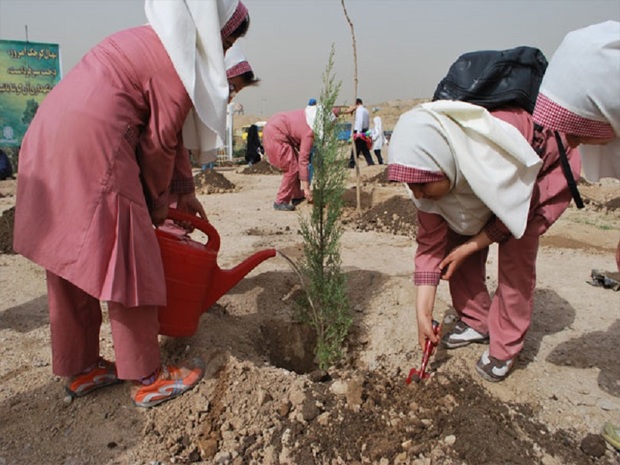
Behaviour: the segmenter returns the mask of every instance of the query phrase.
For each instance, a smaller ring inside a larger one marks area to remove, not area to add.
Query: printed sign
[[[19,147],[26,131],[35,114],[38,107],[45,97],[61,79],[59,48],[58,44],[37,43],[20,41],[0,40],[0,147]]]

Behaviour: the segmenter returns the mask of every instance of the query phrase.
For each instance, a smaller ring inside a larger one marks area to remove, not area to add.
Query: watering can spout
[[[237,284],[244,277],[257,266],[264,261],[276,255],[276,249],[265,249],[254,254],[247,258],[242,262],[233,268],[225,270],[223,270],[218,267],[214,270],[210,288],[204,302],[203,307],[205,312],[225,294]]]
[[[193,335],[196,331],[200,316],[245,276],[263,261],[276,255],[276,249],[267,249],[257,252],[230,270],[221,270],[217,264],[217,257],[220,246],[220,238],[218,232],[207,220],[190,215],[171,208],[167,217],[173,220],[188,222],[207,235],[208,241],[204,244],[197,242],[187,236],[159,228],[155,231],[160,247],[166,283],[167,305],[158,308],[160,334],[175,337],[185,337]]]

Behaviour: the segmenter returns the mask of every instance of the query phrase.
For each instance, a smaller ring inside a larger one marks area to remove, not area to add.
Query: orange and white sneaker
[[[194,387],[202,378],[204,374],[204,364],[201,359],[196,358],[180,366],[176,366],[170,365],[161,367],[160,371],[155,380],[152,384],[146,385],[135,383],[132,389],[131,397],[136,406],[148,408],[155,406],[179,396]]]
[[[97,389],[122,382],[117,376],[116,367],[115,363],[100,358],[98,362],[87,372],[70,377],[65,387],[66,392],[73,397],[81,397],[86,395]]]

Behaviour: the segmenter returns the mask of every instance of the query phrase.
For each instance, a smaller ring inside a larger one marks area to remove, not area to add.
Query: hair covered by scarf
[[[248,16],[247,8],[238,0],[145,0],[146,17],[162,42],[193,104],[193,108],[190,112],[183,126],[183,139],[186,147],[198,153],[201,163],[207,163],[214,160],[214,149],[225,144],[226,108],[229,92],[224,56],[222,37],[226,37],[236,30]]]
[[[245,55],[240,45],[236,41],[227,51],[225,55],[225,59],[226,74],[228,79],[239,76],[247,72],[253,72],[252,68]]]
[[[522,236],[526,226],[532,190],[542,162],[528,142],[515,127],[493,116],[484,108],[464,102],[438,101],[421,105],[401,116],[394,130],[391,141],[388,174],[388,179],[409,183],[434,182],[448,177],[452,189],[444,196],[436,200],[424,199],[412,199],[420,210],[441,215],[455,232],[465,235],[476,235],[484,226],[492,214],[496,215],[517,238]]]
[[[585,177],[591,181],[597,181],[602,177],[620,177],[620,21],[607,21],[568,33],[552,57],[543,79],[533,116],[536,122],[551,129],[581,137],[601,139],[616,139],[606,146],[580,146]]]
[[[536,122],[551,129],[579,136],[607,139],[620,136],[620,22],[608,21],[571,32],[564,39],[552,57],[542,82],[533,116]]]

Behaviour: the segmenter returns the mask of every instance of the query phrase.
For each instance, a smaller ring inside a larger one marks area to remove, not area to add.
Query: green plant
[[[311,325],[317,332],[317,344],[315,352],[321,368],[325,368],[342,356],[342,348],[352,322],[351,312],[346,289],[346,277],[341,267],[340,250],[340,240],[342,235],[341,216],[347,171],[345,164],[340,159],[336,127],[337,122],[332,111],[342,83],[336,81],[332,73],[333,69],[334,48],[332,47],[327,67],[323,75],[323,88],[320,96],[314,128],[315,136],[312,163],[315,172],[312,180],[313,202],[310,217],[300,216],[300,229],[304,242],[304,255],[299,268],[306,294],[307,305],[301,305],[302,320]]]

